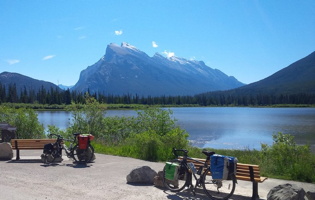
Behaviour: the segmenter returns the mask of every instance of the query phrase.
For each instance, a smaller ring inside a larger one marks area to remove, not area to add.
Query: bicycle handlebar
[[[185,149],[179,149],[173,148],[173,153],[177,158],[178,156],[177,152],[183,152],[184,153],[184,157],[185,155],[187,158],[188,154],[189,151]]]

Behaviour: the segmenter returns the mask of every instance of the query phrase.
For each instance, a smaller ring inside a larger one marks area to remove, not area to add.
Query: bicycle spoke
[[[235,188],[235,179],[231,180],[222,180],[212,179],[212,176],[208,175],[206,175],[202,178],[204,179],[203,183],[203,187],[205,192],[210,198],[215,199],[220,199],[225,200],[229,198],[234,192]]]
[[[186,168],[182,166],[183,167],[179,167],[178,171],[177,169],[177,174],[174,175],[174,179],[173,180],[169,180],[165,178],[166,176],[166,169],[164,166],[163,173],[163,180],[165,187],[174,192],[177,192],[183,190],[185,187],[186,186],[190,184],[191,180],[191,175]],[[181,162],[178,161],[171,161],[171,163],[175,163],[176,162],[181,166]]]

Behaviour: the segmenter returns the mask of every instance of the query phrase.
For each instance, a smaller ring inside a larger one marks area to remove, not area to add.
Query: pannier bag
[[[228,178],[226,179],[231,180],[232,178],[232,176],[236,176],[237,169],[237,165],[238,159],[236,157],[232,157],[228,156],[229,162],[228,169],[229,167],[229,171]]]
[[[178,174],[179,166],[177,163],[167,162],[166,161],[165,170],[165,179],[170,180],[176,180],[178,178]]]
[[[51,154],[54,148],[52,143],[48,143],[50,144],[45,144],[44,146],[43,153],[46,154]]]
[[[215,179],[221,179],[225,180],[230,179],[233,177],[231,176],[236,174],[236,170],[237,158],[233,157],[215,154],[211,156],[211,163],[210,163],[212,178]]]
[[[78,138],[79,149],[87,149],[88,144],[89,136],[83,135],[79,135]]]

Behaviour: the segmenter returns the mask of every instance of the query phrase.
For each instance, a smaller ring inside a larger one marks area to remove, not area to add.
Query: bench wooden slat
[[[43,149],[45,144],[52,143],[56,141],[55,139],[12,139],[11,142],[12,148],[15,149],[18,147],[20,149]],[[16,147],[16,143],[18,144]]]
[[[237,176],[248,176],[248,173],[237,172],[236,175]],[[253,177],[255,178],[259,178],[260,176],[260,174],[254,174]]]
[[[11,143],[12,149],[16,149],[16,160],[19,160],[20,158],[19,150],[29,150],[40,149],[44,149],[45,144],[52,143],[53,143],[57,140],[55,139],[11,139]]]

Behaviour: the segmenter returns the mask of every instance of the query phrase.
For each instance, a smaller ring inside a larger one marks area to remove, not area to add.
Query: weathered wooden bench
[[[50,143],[52,143],[56,141],[56,139],[11,139],[11,143],[12,149],[15,149],[16,151],[16,160],[20,160],[20,150],[31,150],[44,149],[44,145]]]
[[[260,183],[264,182],[267,178],[268,177],[261,177],[260,174],[260,170],[259,165],[253,165],[249,164],[237,163],[237,167],[236,178],[237,180],[248,181],[252,182],[253,189],[252,190],[252,199],[254,200],[259,199],[258,190],[258,183]],[[187,159],[187,162],[191,162],[194,163],[196,169],[198,170],[199,168],[204,166],[203,162],[204,163],[206,159],[197,158],[193,158],[194,160],[190,159]],[[195,160],[201,161],[199,162],[197,162]],[[178,157],[181,159],[182,159],[182,157]],[[207,164],[210,165],[210,163]]]

